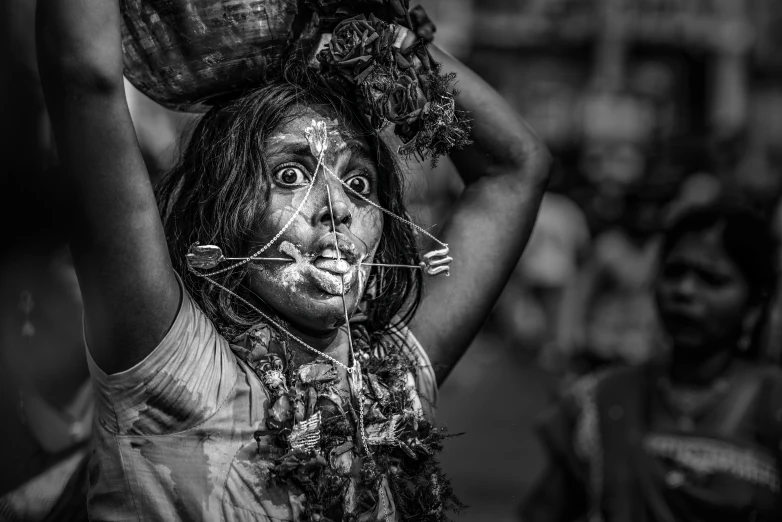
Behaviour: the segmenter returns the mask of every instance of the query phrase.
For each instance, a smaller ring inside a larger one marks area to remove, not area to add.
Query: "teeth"
[[[338,259],[338,255],[336,250],[332,248],[327,248],[321,252],[320,257],[322,257],[332,259]]]

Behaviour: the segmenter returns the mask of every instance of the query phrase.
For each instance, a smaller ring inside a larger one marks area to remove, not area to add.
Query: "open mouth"
[[[338,243],[339,251],[333,242],[315,250],[314,254],[305,254],[296,246],[284,240],[279,247],[280,252],[290,257],[294,262],[297,269],[308,275],[312,282],[323,292],[333,295],[344,295],[350,290],[359,278],[359,272],[360,262],[363,257],[358,255],[357,249],[351,242],[341,239]]]
[[[348,273],[354,265],[352,261],[354,257],[351,253],[347,252],[338,251],[334,248],[326,248],[313,260],[313,264],[316,268],[339,275],[343,275]]]

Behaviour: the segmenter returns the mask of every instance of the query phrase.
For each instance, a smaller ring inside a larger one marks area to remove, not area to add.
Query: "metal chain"
[[[333,172],[325,165],[323,165],[323,169],[337,180],[351,192],[359,198],[394,218],[407,224],[424,234],[442,246],[447,247],[448,245],[438,239],[433,235],[418,225],[389,211],[378,204],[372,201],[353,189],[349,185]]]
[[[328,359],[339,366],[345,369],[350,376],[354,371],[355,367],[349,367],[327,354],[311,346],[290,332],[278,322],[273,319],[255,306],[250,302],[228,288],[215,281],[206,275],[197,274],[219,288],[223,289],[256,312],[273,325],[302,346],[312,352],[322,356]]]
[[[366,440],[366,434],[364,426],[363,398],[363,381],[360,374],[360,367],[355,356],[351,332],[349,327],[349,316],[345,299],[345,291],[344,274],[341,274],[341,297],[346,324],[348,325],[347,329],[350,354],[354,366],[359,368],[358,374],[355,377],[355,383],[351,383],[351,388],[354,388],[357,395],[359,415],[360,435],[365,452],[367,456],[371,455]],[[333,233],[334,237],[337,260],[341,260],[341,254],[338,241],[332,200],[329,186],[327,182],[326,188]]]
[[[285,232],[291,225],[295,219],[300,213],[304,205],[307,201],[314,186],[321,163],[322,156],[319,157],[315,172],[312,179],[302,200],[294,213],[278,233],[259,250],[250,256],[241,261],[222,269],[207,273],[194,272],[197,274],[204,277],[212,276],[220,274],[244,265],[255,259],[275,243]]]

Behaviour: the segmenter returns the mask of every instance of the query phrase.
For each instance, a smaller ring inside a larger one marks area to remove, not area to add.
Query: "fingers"
[[[431,251],[425,254],[421,263],[421,267],[429,275],[433,276],[443,273],[447,276],[450,275],[450,264],[454,259],[448,255],[450,249],[446,246],[445,248]]]

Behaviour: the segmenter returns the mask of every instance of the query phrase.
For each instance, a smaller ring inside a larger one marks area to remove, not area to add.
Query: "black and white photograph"
[[[1,0],[0,22],[0,522],[781,522],[782,507],[782,2],[770,0]]]

